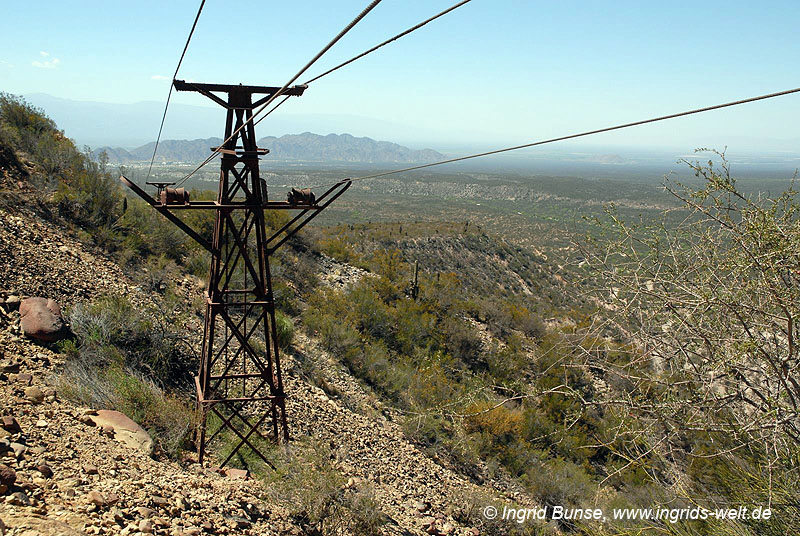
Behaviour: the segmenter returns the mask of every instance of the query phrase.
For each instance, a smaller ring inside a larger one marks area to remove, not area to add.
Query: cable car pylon
[[[225,144],[211,149],[222,154],[217,201],[191,201],[183,188],[165,187],[156,200],[124,176],[120,180],[210,253],[211,264],[206,294],[205,319],[200,365],[195,381],[198,415],[196,438],[199,462],[203,464],[210,448],[217,444],[233,445],[230,451],[221,453],[224,468],[245,445],[271,467],[261,447],[262,441],[288,442],[289,433],[278,345],[274,298],[269,259],[277,249],[350,187],[350,180],[339,181],[316,198],[310,191],[292,190],[285,201],[269,201],[266,183],[260,178],[259,159],[270,151],[257,147],[253,110],[280,92],[280,96],[301,96],[307,86],[275,87],[193,83],[174,79],[175,90],[198,92],[226,109]],[[175,215],[176,210],[215,210],[215,220],[212,237],[203,236]],[[264,210],[289,210],[298,211],[286,224],[267,235]]]

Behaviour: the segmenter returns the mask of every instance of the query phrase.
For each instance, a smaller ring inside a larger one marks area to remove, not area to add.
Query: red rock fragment
[[[40,297],[33,297],[22,300],[20,307],[20,324],[25,335],[30,338],[44,342],[55,342],[67,336],[66,326],[59,305],[53,300]]]

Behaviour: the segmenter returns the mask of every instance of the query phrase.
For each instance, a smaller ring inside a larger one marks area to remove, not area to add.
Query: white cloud
[[[45,61],[33,61],[31,64],[35,67],[45,69],[53,69],[57,68],[60,64],[60,58],[45,59],[50,57],[50,53],[44,51],[40,51],[40,55]]]
[[[170,80],[170,78],[166,76],[160,75],[153,75],[149,78],[151,78],[151,80],[160,80],[158,81]]]
[[[0,66],[6,67],[9,68],[13,68],[14,66],[14,65],[4,60],[0,60]]]
[[[31,63],[35,67],[45,69],[53,69],[57,68],[61,61],[57,58],[52,59],[54,60],[44,61],[45,62],[35,61]]]

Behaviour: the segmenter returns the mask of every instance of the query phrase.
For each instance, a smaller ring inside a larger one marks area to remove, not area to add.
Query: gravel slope
[[[302,534],[301,528],[289,517],[289,504],[281,504],[268,484],[225,476],[194,463],[155,459],[126,447],[81,421],[86,409],[76,407],[51,392],[63,360],[59,355],[20,336],[17,313],[0,315],[0,416],[14,417],[23,431],[0,439],[22,446],[0,457],[0,461],[16,473],[16,483],[0,499],[0,517],[9,535],[58,534],[135,534],[142,531],[160,534]],[[294,444],[301,445],[313,438],[330,443],[336,468],[352,483],[368,481],[389,522],[383,529],[386,534],[480,534],[479,528],[461,525],[453,516],[465,496],[482,496],[529,505],[533,502],[511,483],[487,481],[480,485],[430,458],[403,436],[397,413],[385,408],[311,338],[301,334],[285,359],[288,413]],[[0,210],[0,299],[13,295],[53,297],[63,308],[105,293],[122,293],[143,308],[156,300],[128,279],[114,262],[31,212]],[[311,361],[326,383],[336,387],[337,396],[331,398],[302,375],[299,363]],[[186,321],[186,331],[202,338],[200,318]],[[42,402],[28,400],[25,390],[33,385],[46,395]],[[188,299],[200,291],[188,278],[184,286]],[[54,473],[49,477],[39,469],[44,463]]]

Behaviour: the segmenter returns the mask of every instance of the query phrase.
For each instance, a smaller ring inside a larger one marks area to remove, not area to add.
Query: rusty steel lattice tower
[[[272,87],[192,83],[174,80],[175,90],[199,92],[226,109],[225,144],[218,148],[210,148],[222,154],[217,201],[190,201],[187,192],[159,184],[159,199],[153,199],[133,183],[122,177],[124,183],[211,253],[211,263],[206,300],[205,323],[199,372],[195,379],[199,419],[196,440],[200,464],[204,463],[207,449],[216,441],[223,439],[232,447],[219,466],[225,466],[245,445],[271,466],[258,444],[262,440],[287,441],[289,437],[278,344],[273,290],[270,269],[270,256],[295,233],[351,186],[348,180],[337,183],[317,198],[309,191],[292,190],[286,202],[268,200],[266,182],[260,178],[259,159],[270,151],[257,147],[252,111],[281,89]],[[212,238],[203,237],[172,212],[183,209],[209,209],[216,211]],[[265,209],[300,211],[280,228],[268,235],[264,214]],[[301,96],[306,86],[294,86],[283,91],[282,95]],[[254,102],[253,95],[265,95]]]

